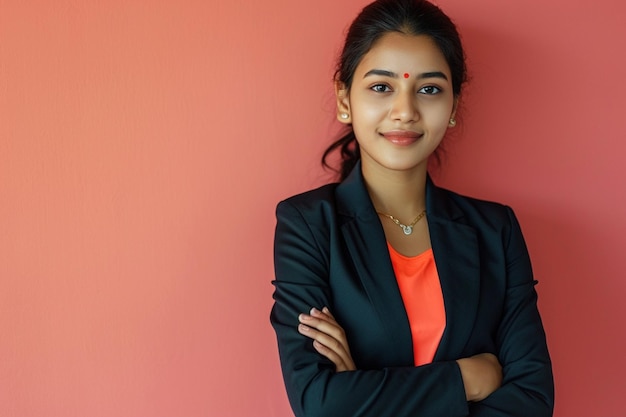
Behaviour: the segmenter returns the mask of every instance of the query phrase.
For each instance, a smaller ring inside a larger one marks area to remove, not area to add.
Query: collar
[[[361,168],[361,161],[358,161],[354,168],[345,180],[336,188],[337,206],[339,214],[350,217],[359,219],[367,222],[377,220],[378,216],[366,188]],[[456,221],[464,216],[462,211],[448,196],[448,191],[436,186],[429,175],[427,175],[425,191],[426,195],[426,209],[429,219],[437,219],[443,221]]]

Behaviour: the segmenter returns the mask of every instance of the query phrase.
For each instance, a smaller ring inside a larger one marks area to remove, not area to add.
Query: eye
[[[418,91],[420,94],[433,95],[439,94],[442,90],[438,87],[434,86],[424,86]]]
[[[369,88],[375,92],[382,93],[390,92],[392,90],[391,89],[388,85],[384,84],[376,84],[372,86]]]

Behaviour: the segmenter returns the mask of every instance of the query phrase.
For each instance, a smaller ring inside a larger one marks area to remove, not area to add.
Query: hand
[[[344,330],[336,321],[330,312],[328,308],[324,307],[321,311],[315,308],[311,309],[310,314],[300,314],[299,318],[300,324],[297,329],[303,335],[313,339],[313,345],[316,350],[335,364],[336,368],[336,372],[355,370],[356,368],[351,356]]]
[[[462,375],[467,401],[481,401],[500,387],[502,382],[502,368],[496,356],[490,353],[483,353],[467,358],[457,360]]]

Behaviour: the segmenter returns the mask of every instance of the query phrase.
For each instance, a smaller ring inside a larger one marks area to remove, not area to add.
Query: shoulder
[[[317,218],[321,219],[336,212],[336,189],[339,183],[332,183],[290,197],[278,203],[276,213],[278,218],[291,217],[302,217],[309,221],[313,221]]]
[[[434,217],[440,215],[446,217],[453,218],[457,221],[481,229],[496,229],[500,230],[504,227],[507,228],[512,222],[516,222],[513,210],[508,206],[498,202],[476,198],[465,195],[443,188],[433,186],[433,190],[431,194],[433,200],[431,204]]]
[[[530,269],[530,262],[522,230],[513,210],[509,206],[496,202],[470,197],[448,190],[439,188],[436,193],[438,200],[437,207],[444,209],[435,215],[438,223],[453,230],[459,231],[463,229],[473,234],[478,240],[478,244],[482,251],[486,251],[491,259],[502,259],[508,262],[527,266],[527,271],[519,276],[525,277],[532,276]],[[429,221],[434,219],[430,215]]]
[[[443,188],[439,188],[439,192],[467,214],[487,213],[496,215],[504,213],[511,208],[502,203],[490,200],[481,199],[465,195]]]
[[[280,260],[298,258],[300,263],[307,258],[310,269],[314,266],[320,274],[324,274],[327,269],[328,261],[328,250],[333,232],[336,228],[337,222],[337,216],[335,191],[338,184],[328,184],[316,189],[292,196],[278,203],[276,210],[275,249],[275,263]]]

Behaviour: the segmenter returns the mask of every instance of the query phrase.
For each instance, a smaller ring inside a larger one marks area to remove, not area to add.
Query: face
[[[434,42],[427,36],[417,36],[398,33],[388,33],[379,39],[361,61],[356,69],[350,89],[337,83],[338,121],[351,124],[360,147],[363,172],[378,169],[400,171],[426,170],[427,160],[441,142],[455,113],[457,101],[453,93],[450,69],[444,57]]]

